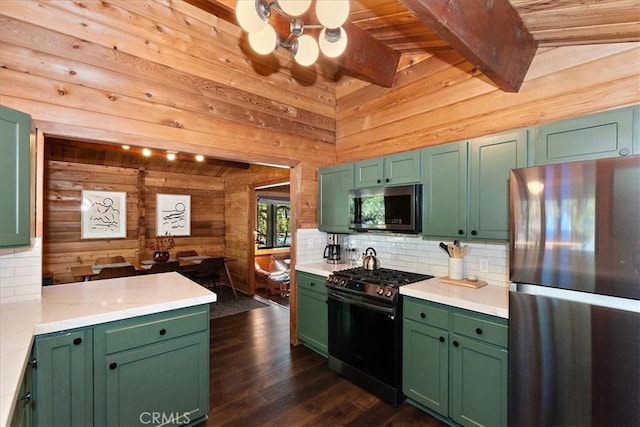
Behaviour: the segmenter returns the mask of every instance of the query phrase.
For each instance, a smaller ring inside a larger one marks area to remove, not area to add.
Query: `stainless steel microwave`
[[[356,231],[367,231],[374,230],[407,233],[421,233],[422,227],[422,184],[390,187],[369,188],[349,191],[349,205],[350,213],[349,228]]]

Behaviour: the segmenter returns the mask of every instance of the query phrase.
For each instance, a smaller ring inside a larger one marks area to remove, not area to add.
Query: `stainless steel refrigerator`
[[[510,245],[509,346],[509,426],[640,426],[640,155],[608,159],[515,169],[510,174]]]

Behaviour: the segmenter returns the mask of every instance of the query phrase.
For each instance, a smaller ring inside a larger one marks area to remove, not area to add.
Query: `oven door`
[[[328,339],[329,367],[393,404],[397,405],[401,398],[401,317],[398,312],[399,307],[380,302],[361,296],[328,289]],[[376,389],[383,389],[379,393]]]

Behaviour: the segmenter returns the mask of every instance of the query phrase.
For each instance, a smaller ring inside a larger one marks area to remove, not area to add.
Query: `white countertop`
[[[482,313],[504,318],[508,318],[508,288],[504,287],[488,285],[477,289],[442,283],[435,278],[399,287],[400,294]],[[347,264],[309,263],[296,265],[296,270],[302,271],[327,277],[334,271],[353,267]]]
[[[0,304],[0,426],[8,425],[12,414],[23,372],[29,357],[32,342],[35,335],[94,325],[107,322],[214,302],[217,300],[216,294],[175,272],[49,286],[42,288],[42,300]]]
[[[508,295],[509,289],[505,287],[487,285],[477,289],[443,283],[434,278],[432,279],[402,286],[400,288],[400,294],[447,305],[482,313],[504,318],[508,318]]]

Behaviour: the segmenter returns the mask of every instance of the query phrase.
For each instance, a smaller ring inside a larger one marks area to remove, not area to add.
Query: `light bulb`
[[[236,16],[238,23],[244,31],[251,33],[260,31],[267,25],[269,16],[268,10],[265,12],[267,16],[261,16],[259,5],[259,0],[238,0],[236,6]]]
[[[317,59],[319,55],[319,48],[317,43],[314,38],[309,35],[303,35],[296,39],[295,45],[294,60],[299,64],[303,66],[308,66],[313,64]]]
[[[166,154],[166,158],[170,161],[174,161],[176,158],[176,153],[170,152],[169,152]]]
[[[303,14],[309,7],[311,3],[311,0],[278,0],[277,3],[280,8],[287,14],[291,16],[298,16]]]
[[[277,48],[278,42],[278,38],[274,28],[270,25],[267,24],[261,31],[249,33],[248,38],[249,43],[253,50],[257,53],[262,55],[266,55],[271,53]]]
[[[196,154],[198,155],[195,155],[195,160],[199,162],[203,162],[204,160],[204,156],[200,154]]]
[[[345,51],[347,43],[347,34],[341,26],[340,28],[327,30],[326,28],[323,28],[320,33],[319,40],[319,47],[323,54],[328,57],[333,58],[340,56]],[[326,35],[328,31],[330,35]]]
[[[146,148],[145,147],[142,151],[143,156],[148,157],[150,157],[152,153],[150,149]]]
[[[319,21],[324,27],[331,28],[337,28],[343,25],[348,17],[349,13],[349,0],[317,0],[316,5],[316,14]]]

